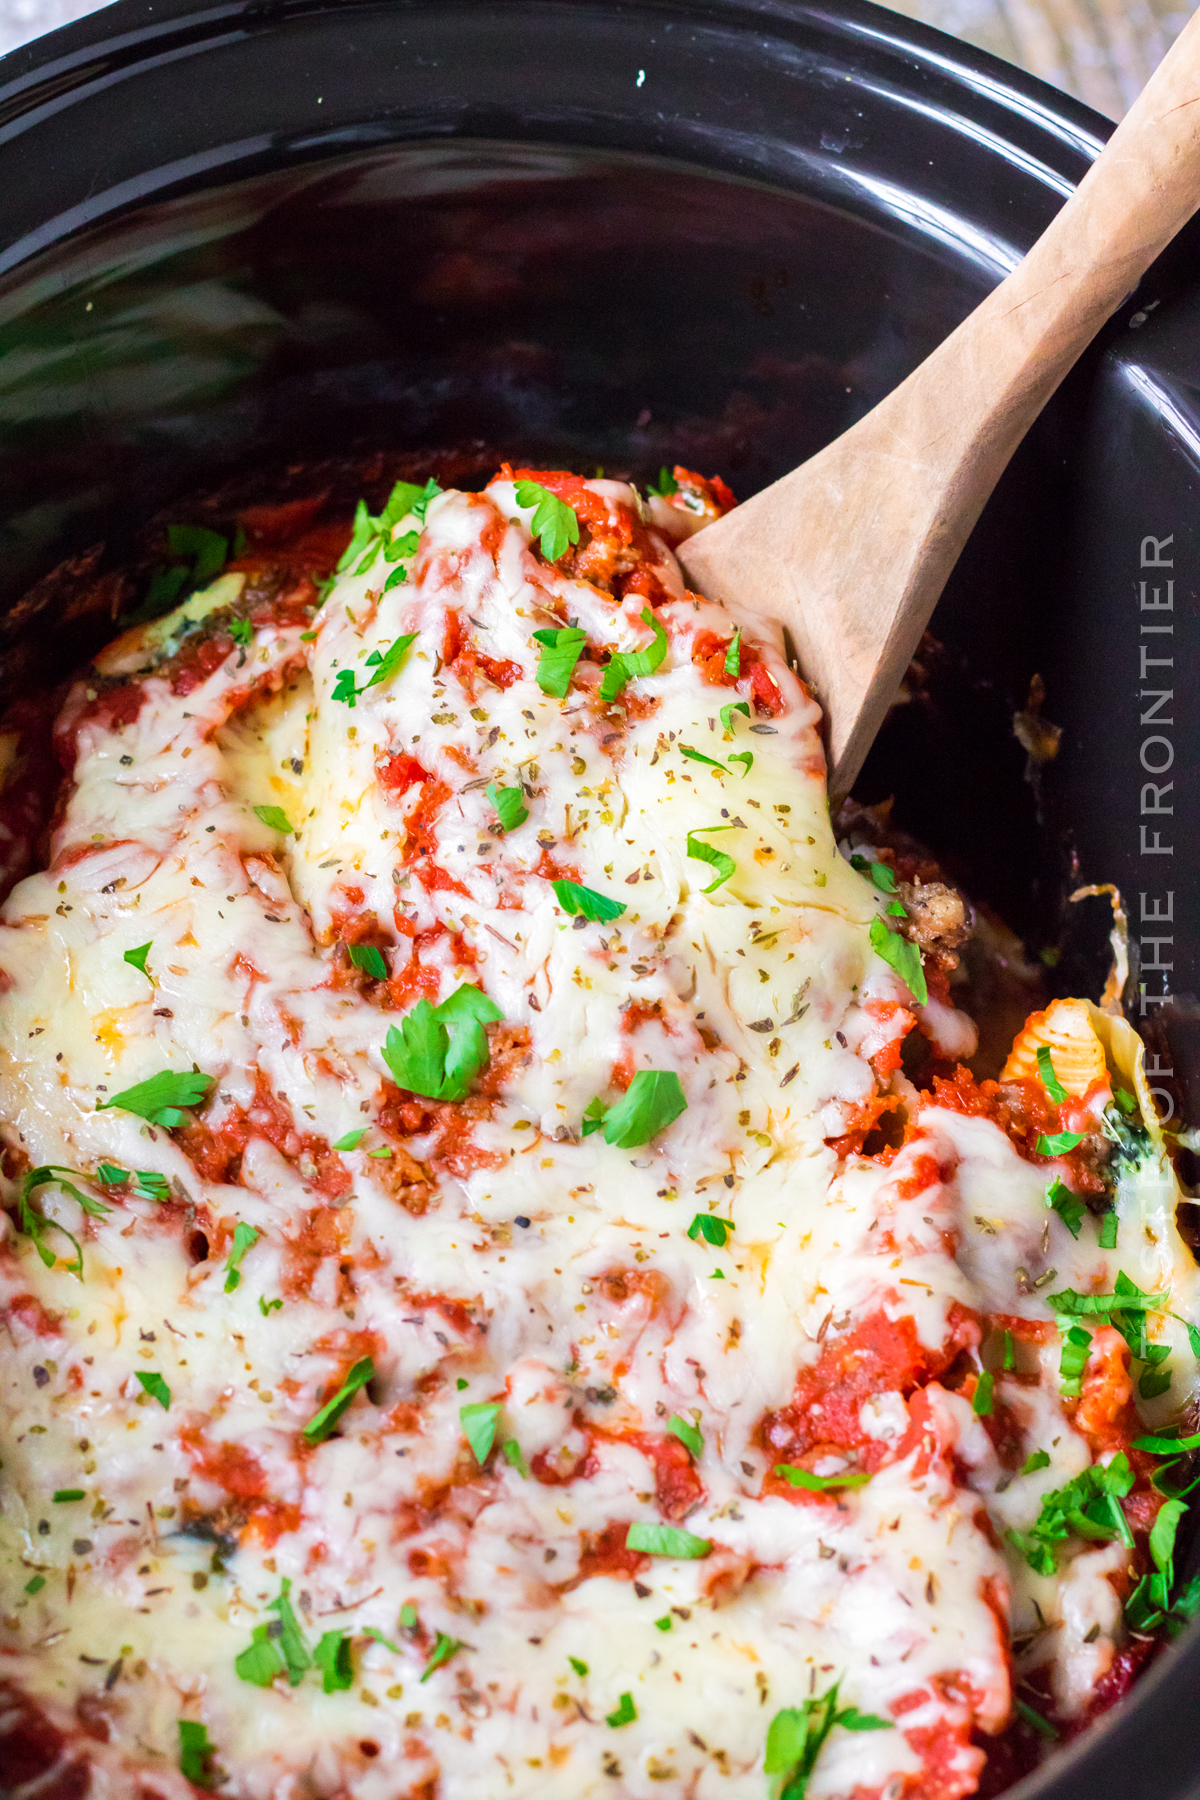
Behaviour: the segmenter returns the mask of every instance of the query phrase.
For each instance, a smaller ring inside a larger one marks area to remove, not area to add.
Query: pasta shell
[[[1015,1041],[1000,1075],[1001,1082],[1039,1078],[1037,1051],[1043,1045],[1049,1049],[1054,1072],[1062,1086],[1071,1097],[1080,1098],[1099,1080],[1107,1081],[1107,1066],[1104,1048],[1092,1023],[1091,1010],[1085,1001],[1078,999],[1057,999],[1046,1010],[1032,1013]]]

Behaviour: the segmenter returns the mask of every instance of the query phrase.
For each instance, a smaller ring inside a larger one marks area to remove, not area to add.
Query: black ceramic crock
[[[994,59],[855,0],[121,0],[0,61],[0,690],[59,676],[97,647],[59,599],[30,607],[20,597],[55,565],[101,541],[115,566],[156,510],[254,469],[361,451],[491,443],[540,460],[648,474],[677,459],[751,493],[851,424],[923,357],[1021,255],[1097,155],[1109,123]],[[1131,297],[1038,424],[984,515],[938,610],[909,703],[895,709],[856,787],[865,800],[895,796],[896,814],[1044,954],[1059,992],[1094,985],[1108,904],[1066,902],[1073,885],[1115,881],[1124,895],[1135,951],[1131,1012],[1149,1031],[1162,1108],[1200,1114],[1200,726],[1195,702],[1200,653],[1200,234],[1189,228]],[[1012,1793],[1024,1800],[1192,1800],[1200,1795],[1200,1638],[1193,1632],[1163,1656],[1116,1711]],[[1042,717],[1063,729],[1056,758],[1032,767],[1012,726],[1040,676]]]

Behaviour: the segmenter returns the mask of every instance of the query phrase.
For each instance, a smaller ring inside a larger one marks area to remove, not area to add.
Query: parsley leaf
[[[724,772],[728,772],[725,764],[700,752],[689,746],[680,743],[680,753],[686,758],[715,768]]]
[[[258,1299],[258,1308],[265,1319],[273,1310],[281,1310],[283,1305],[282,1299],[278,1298],[268,1300],[261,1294]]]
[[[356,1361],[343,1385],[319,1410],[303,1428],[303,1435],[310,1444],[319,1444],[328,1438],[349,1406],[356,1393],[374,1377],[375,1370],[372,1357],[368,1356]]]
[[[46,1231],[54,1229],[71,1241],[76,1253],[75,1258],[65,1266],[82,1280],[83,1269],[82,1247],[69,1229],[33,1207],[32,1196],[38,1187],[54,1182],[74,1198],[88,1216],[103,1218],[110,1216],[111,1208],[83,1192],[65,1177],[75,1172],[55,1165],[44,1165],[26,1172],[19,1195],[17,1229],[21,1234],[29,1237],[43,1265],[50,1270],[58,1259],[45,1242]]]
[[[594,922],[609,922],[625,912],[625,905],[587,887],[565,879],[554,879],[551,884],[560,908],[571,915],[581,915]]]
[[[179,1720],[179,1768],[184,1777],[198,1787],[209,1790],[216,1786],[218,1776],[214,1765],[215,1747],[209,1742],[206,1725],[200,1721]]]
[[[1132,1490],[1135,1478],[1125,1453],[1121,1451],[1108,1464],[1094,1464],[1060,1488],[1043,1495],[1038,1517],[1028,1534],[1010,1530],[1007,1536],[1035,1572],[1048,1577],[1056,1572],[1058,1548],[1074,1535],[1090,1541],[1120,1540],[1128,1548],[1133,1548],[1133,1538],[1119,1501]]]
[[[537,683],[542,692],[551,697],[564,698],[569,690],[570,681],[586,640],[586,631],[577,627],[539,629],[533,633],[534,639],[543,646],[536,673]]]
[[[746,751],[742,752],[731,753],[727,761],[731,763],[744,765],[743,770],[743,778],[748,775],[753,765],[754,759],[753,753]]]
[[[118,1107],[166,1129],[174,1129],[184,1122],[183,1112],[178,1109],[195,1107],[203,1101],[214,1084],[214,1078],[197,1071],[180,1072],[165,1070],[102,1102],[97,1102],[96,1111]]]
[[[374,686],[384,683],[401,668],[410,647],[416,640],[418,633],[410,633],[397,638],[382,655],[377,651],[372,652],[365,658],[365,667],[374,667],[374,673],[357,693],[364,693]]]
[[[696,831],[689,831],[686,838],[686,853],[688,858],[699,860],[716,870],[715,879],[700,891],[704,894],[709,894],[729,879],[736,871],[737,865],[732,857],[710,845],[703,842]],[[708,833],[736,829],[732,826],[700,828]]]
[[[331,696],[332,700],[347,704],[351,711],[355,709],[359,692],[353,668],[342,668],[337,674]]]
[[[331,1145],[332,1149],[339,1152],[352,1151],[358,1146],[362,1139],[366,1135],[367,1127],[363,1126],[348,1132]]]
[[[630,1692],[625,1692],[620,1695],[617,1708],[606,1715],[606,1723],[613,1728],[617,1728],[635,1721],[637,1717],[636,1709]]]
[[[735,629],[734,633],[727,646],[724,658],[723,668],[726,675],[735,679],[740,675],[741,653],[741,626]]]
[[[568,1656],[567,1660],[574,1672],[581,1678],[585,1678],[589,1672],[589,1665],[576,1657]]]
[[[668,643],[666,632],[648,608],[644,608],[640,616],[642,622],[654,633],[654,642],[648,649],[628,652],[614,652],[604,669],[600,689],[600,699],[606,704],[614,700],[631,679],[650,675],[656,672],[665,659]]]
[[[1082,1142],[1082,1134],[1065,1131],[1051,1136],[1040,1134],[1035,1145],[1035,1150],[1038,1155],[1054,1157],[1070,1152]]]
[[[502,1445],[501,1452],[506,1462],[524,1479],[528,1479],[530,1475],[530,1468],[519,1443],[516,1438],[509,1438]]]
[[[192,558],[191,582],[196,587],[208,585],[224,567],[228,553],[228,539],[207,527],[183,524],[174,524],[167,527],[169,547],[173,555],[183,558]]]
[[[152,981],[154,981],[146,965],[148,955],[152,947],[152,940],[143,945],[127,951],[123,955],[123,961],[145,975]]]
[[[666,1427],[667,1433],[676,1437],[685,1447],[693,1459],[698,1461],[703,1453],[704,1447],[704,1439],[702,1431],[693,1423],[688,1421],[678,1414],[673,1414],[669,1419]]]
[[[500,1403],[471,1403],[460,1407],[459,1414],[462,1428],[478,1464],[483,1467],[493,1446],[498,1420],[502,1409]]]
[[[435,1670],[445,1664],[460,1650],[466,1647],[463,1641],[449,1636],[438,1630],[436,1634],[434,1646],[419,1680],[423,1683],[428,1680]]]
[[[386,980],[388,976],[388,966],[381,952],[375,945],[356,944],[349,947],[349,958],[352,966],[375,980]]]
[[[236,644],[244,648],[252,642],[254,637],[254,627],[249,619],[238,617],[234,617],[229,620],[228,627],[230,635]]]
[[[972,1399],[972,1408],[977,1417],[986,1417],[992,1414],[994,1407],[994,1376],[991,1371],[983,1370],[978,1377]]]
[[[351,1655],[351,1641],[344,1629],[335,1629],[326,1632],[319,1640],[312,1654],[314,1664],[323,1676],[323,1690],[326,1694],[349,1689],[353,1686],[354,1677]]]
[[[687,1231],[688,1238],[694,1241],[703,1240],[714,1247],[723,1248],[734,1229],[733,1221],[720,1218],[715,1215],[696,1213]]]
[[[136,1171],[132,1193],[139,1197],[160,1202],[166,1201],[170,1196],[170,1183],[164,1175],[156,1171]]]
[[[669,469],[664,465],[660,469],[657,487],[653,482],[647,482],[647,492],[662,497],[669,497],[679,491],[679,484]]]
[[[574,510],[538,483],[525,480],[515,483],[516,504],[524,510],[535,508],[530,526],[531,538],[540,539],[541,553],[549,562],[555,562],[564,554],[569,545],[577,544],[580,536],[578,519]]]
[[[484,1025],[502,1020],[502,1012],[479,988],[464,983],[436,1009],[423,999],[401,1020],[399,1028],[390,1026],[382,1055],[397,1083],[408,1091],[436,1099],[455,1102],[465,1097],[474,1078],[488,1065],[489,1055]]]
[[[294,829],[282,808],[271,805],[256,805],[252,809],[256,817],[270,829],[285,835],[293,835]]]
[[[1045,1199],[1046,1206],[1058,1214],[1074,1238],[1079,1239],[1083,1219],[1087,1211],[1086,1203],[1062,1182],[1056,1178],[1047,1191]]]
[[[723,728],[728,732],[732,732],[734,728],[732,714],[737,713],[750,717],[750,708],[748,703],[743,701],[725,703],[719,710],[719,714]]]
[[[1082,1294],[1070,1288],[1046,1296],[1046,1301],[1054,1311],[1069,1316],[1098,1316],[1106,1319],[1115,1312],[1129,1314],[1165,1310],[1168,1295],[1147,1293],[1137,1288],[1123,1272],[1117,1276],[1116,1291],[1106,1294]]]
[[[1075,1326],[1069,1328],[1062,1336],[1059,1373],[1061,1390],[1065,1395],[1078,1397],[1082,1390],[1082,1380],[1089,1358],[1092,1335],[1081,1327]]]
[[[669,1632],[673,1627],[673,1621],[669,1613],[653,1621],[655,1628],[662,1632]]]
[[[678,1074],[672,1071],[640,1070],[634,1076],[622,1099],[607,1111],[603,1126],[605,1141],[611,1146],[623,1148],[637,1147],[648,1142],[687,1110],[687,1103]]]
[[[226,1275],[223,1292],[230,1293],[237,1289],[241,1281],[241,1265],[245,1255],[257,1242],[260,1234],[257,1228],[240,1220],[236,1226],[230,1253],[226,1266]]]
[[[1106,1249],[1113,1249],[1117,1248],[1119,1221],[1116,1209],[1111,1209],[1100,1216],[1098,1223],[1098,1247]],[[1200,1356],[1200,1339],[1193,1346],[1193,1353]]]
[[[1050,1099],[1058,1105],[1067,1099],[1067,1092],[1055,1073],[1049,1046],[1043,1043],[1037,1048],[1036,1057],[1039,1074],[1043,1085]]]
[[[847,1471],[828,1476],[822,1476],[792,1464],[775,1465],[774,1474],[785,1480],[790,1486],[816,1492],[822,1492],[845,1488],[854,1488],[865,1485],[872,1478],[867,1471]]]
[[[869,874],[873,883],[880,891],[890,894],[896,893],[896,880],[895,873],[889,865],[879,861],[871,862],[860,854],[853,854],[850,859],[851,865],[857,872]]]
[[[41,1575],[34,1575],[24,1586],[24,1591],[27,1595],[34,1596],[46,1586],[46,1578]]]
[[[681,1528],[635,1521],[629,1526],[626,1539],[626,1548],[651,1555],[690,1560],[702,1559],[710,1554],[712,1547],[711,1541],[697,1536]]]
[[[1014,1711],[1041,1736],[1049,1741],[1058,1741],[1060,1734],[1056,1727],[1034,1708],[1022,1700],[1018,1698],[1013,1701]]]
[[[135,1370],[136,1378],[146,1394],[158,1401],[164,1410],[169,1410],[171,1402],[171,1391],[162,1374],[158,1372]]]
[[[485,790],[487,798],[495,810],[502,829],[507,832],[517,829],[528,819],[529,813],[523,802],[523,793],[519,785],[507,788],[498,788],[495,783],[490,783]]]
[[[768,1730],[764,1754],[764,1773],[777,1778],[771,1785],[772,1800],[805,1800],[809,1782],[824,1746],[836,1726],[855,1731],[893,1729],[892,1721],[870,1714],[861,1713],[857,1707],[838,1708],[839,1681],[823,1695],[806,1699],[797,1707],[781,1709],[773,1718]]]
[[[918,946],[899,934],[892,932],[881,915],[876,915],[871,922],[869,934],[870,942],[877,955],[892,968],[909,989],[918,1004],[923,1005],[928,1002],[928,990]]]
[[[1033,1473],[1050,1466],[1051,1459],[1048,1453],[1043,1449],[1039,1449],[1029,1454],[1020,1472],[1023,1476]]]

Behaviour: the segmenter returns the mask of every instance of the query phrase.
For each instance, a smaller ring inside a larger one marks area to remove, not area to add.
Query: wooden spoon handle
[[[847,792],[897,690],[947,578],[997,480],[1040,410],[1100,327],[1135,286],[1151,262],[1200,205],[1200,12],[1191,20],[1081,183],[1021,263],[906,381],[831,446],[690,540],[680,554],[692,583],[714,596],[753,602],[789,628],[803,672],[825,707],[833,789]]]

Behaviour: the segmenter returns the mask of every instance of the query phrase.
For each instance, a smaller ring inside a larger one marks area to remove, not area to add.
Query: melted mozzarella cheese
[[[646,646],[640,594],[619,602],[538,556],[512,483],[444,495],[430,502],[409,580],[383,587],[381,562],[338,579],[313,628],[266,626],[182,697],[156,669],[204,600],[110,652],[106,672],[136,674],[145,696],[134,723],[85,722],[49,868],[15,889],[0,924],[0,1114],[9,1146],[100,1196],[99,1164],[164,1176],[168,1203],[122,1191],[101,1219],[51,1181],[36,1202],[82,1243],[83,1279],[51,1224],[52,1269],[9,1219],[0,1274],[11,1346],[1,1377],[0,1593],[8,1671],[62,1724],[83,1704],[107,1722],[88,1748],[104,1795],[136,1771],[181,1800],[178,1719],[204,1723],[228,1795],[389,1800],[435,1779],[441,1796],[760,1796],[767,1722],[841,1680],[841,1698],[892,1726],[830,1736],[808,1793],[904,1795],[933,1751],[966,1794],[982,1762],[969,1733],[998,1731],[1011,1711],[1006,1616],[1022,1629],[1036,1599],[1053,1628],[1059,1698],[1079,1707],[1110,1661],[1121,1610],[1105,1597],[1112,1547],[1081,1552],[1046,1579],[997,1546],[1092,1456],[1059,1397],[1055,1334],[995,1384],[1028,1448],[1054,1445],[1049,1469],[1012,1479],[966,1398],[881,1371],[855,1426],[876,1467],[867,1483],[813,1494],[768,1478],[789,1449],[797,1381],[873,1320],[938,1370],[978,1341],[982,1314],[1050,1322],[1044,1284],[1108,1288],[1120,1267],[1194,1317],[1196,1276],[1175,1232],[1166,1164],[1125,1185],[1117,1250],[1072,1237],[1045,1204],[1047,1170],[1023,1159],[996,1124],[911,1097],[913,1130],[894,1159],[839,1155],[833,1145],[879,1088],[871,1061],[920,1021],[954,1055],[971,1049],[970,1021],[934,1001],[922,1009],[868,938],[887,900],[836,850],[814,705],[756,619],[741,624],[782,698],[778,714],[731,714],[691,653],[704,632],[729,638],[729,615],[686,591],[665,540],[651,538],[670,650],[661,668],[601,705],[599,648],[562,700],[538,686],[535,629],[572,620],[609,652]],[[469,981],[503,1013],[492,1093],[454,1110],[398,1101],[384,1053],[388,1031],[419,997],[442,1001]],[[353,1685],[327,1694],[316,1671],[260,1689],[234,1669],[286,1582],[308,1643],[342,1627],[353,1637]],[[688,1109],[650,1142],[624,1150],[581,1128],[595,1096],[611,1104],[640,1068],[676,1074]],[[211,1150],[108,1102],[135,1082],[196,1068],[215,1080],[202,1118]],[[708,1539],[711,1555],[632,1562],[623,1539],[635,1520]],[[366,1355],[376,1372],[323,1443],[302,1428]],[[555,902],[556,873],[624,904],[608,924],[569,917]],[[496,1453],[482,1470],[463,1434],[462,1406],[497,1405]],[[856,1471],[833,1428],[803,1460],[822,1475]],[[343,944],[378,945],[391,986],[357,979]],[[520,786],[527,819],[502,833],[487,789]],[[687,853],[690,832],[734,858],[729,880]],[[704,1433],[695,1468],[666,1424],[677,1414]],[[723,1246],[688,1230],[698,1214],[733,1222]],[[368,687],[390,645],[414,636],[397,672]],[[1191,1366],[1182,1325],[1163,1321],[1177,1369]],[[592,482],[611,509],[637,505],[622,483]],[[229,1278],[237,1222],[259,1233]],[[147,973],[123,959],[148,941]],[[286,835],[254,810],[283,811]]]

